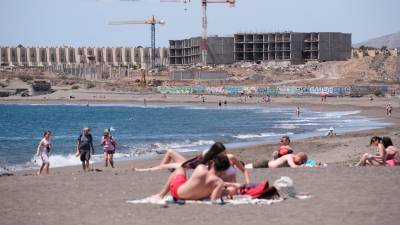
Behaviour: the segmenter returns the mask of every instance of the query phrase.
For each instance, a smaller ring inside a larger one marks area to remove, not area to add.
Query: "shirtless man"
[[[244,167],[249,168],[271,168],[288,167],[295,168],[299,167],[303,167],[304,165],[307,161],[307,155],[303,152],[299,152],[301,153],[293,154],[288,154],[274,160],[264,160],[249,164],[248,164]]]
[[[174,199],[175,200],[199,200],[209,198],[214,202],[218,199],[222,197],[224,190],[224,183],[221,178],[220,178],[230,166],[229,159],[225,156],[217,156],[211,164],[210,169],[205,165],[198,165],[191,176],[187,181],[185,169],[181,167],[177,169],[169,178],[163,189],[162,189],[158,195],[162,200],[169,191]]]

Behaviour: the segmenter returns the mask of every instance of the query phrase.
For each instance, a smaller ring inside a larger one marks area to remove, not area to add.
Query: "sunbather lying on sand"
[[[222,177],[223,180],[227,182],[236,182],[236,170],[240,170],[243,174],[245,178],[246,183],[250,183],[250,177],[248,172],[246,169],[234,155],[228,153],[224,145],[220,142],[217,142],[212,145],[210,149],[206,151],[192,159],[188,160],[182,155],[176,151],[171,149],[167,151],[167,152],[163,159],[159,165],[154,167],[139,169],[141,168],[134,168],[135,171],[141,171],[139,172],[148,171],[154,171],[166,169],[175,169],[181,167],[195,169],[198,165],[203,164],[205,165],[209,163],[209,161],[213,159],[217,156],[227,156],[231,165],[226,172]]]
[[[175,172],[169,177],[167,182],[163,188],[158,195],[162,200],[169,191],[174,199],[175,200],[199,200],[209,198],[213,201],[220,199],[224,194],[224,183],[221,178],[221,177],[230,166],[229,159],[225,156],[218,156],[211,162],[209,167],[205,165],[198,165],[194,171],[191,177],[187,180],[186,175],[186,170],[182,167],[177,168]]]
[[[299,167],[303,167],[304,165],[307,161],[307,155],[303,152],[298,152],[300,153],[292,154],[288,154],[281,157],[275,160],[263,160],[252,163],[245,165],[246,168],[269,168],[290,167],[295,168]]]

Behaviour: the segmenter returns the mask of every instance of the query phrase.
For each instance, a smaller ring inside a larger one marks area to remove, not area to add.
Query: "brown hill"
[[[400,48],[400,32],[396,32],[398,33],[395,33],[383,36],[376,38],[371,39],[366,41],[355,44],[353,46],[357,48],[363,45],[366,46],[377,48],[382,48],[380,47],[385,46],[388,48]]]

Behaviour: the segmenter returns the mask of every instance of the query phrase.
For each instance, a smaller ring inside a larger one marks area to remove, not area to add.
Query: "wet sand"
[[[139,205],[127,204],[126,200],[140,199],[151,195],[159,191],[169,175],[168,171],[152,172],[133,172],[131,167],[145,167],[157,164],[162,156],[148,160],[117,162],[115,169],[103,168],[103,164],[95,164],[94,167],[103,171],[83,173],[79,166],[51,169],[51,175],[34,176],[36,171],[16,171],[13,176],[0,176],[0,224],[112,224],[223,224],[328,224],[396,224],[400,219],[399,211],[400,207],[400,167],[352,167],[364,151],[374,153],[376,150],[368,145],[371,136],[390,136],[397,147],[400,142],[399,117],[397,112],[399,105],[398,98],[378,98],[372,103],[365,98],[328,98],[328,102],[322,104],[319,98],[273,98],[272,106],[306,107],[325,111],[336,110],[358,110],[364,115],[377,118],[383,118],[385,114],[384,107],[390,101],[394,107],[393,117],[385,120],[393,124],[388,128],[358,132],[332,137],[316,137],[293,141],[292,146],[296,151],[308,152],[309,158],[329,164],[327,168],[308,168],[292,169],[288,168],[251,170],[250,174],[253,182],[260,182],[266,179],[273,181],[281,176],[292,177],[299,192],[308,192],[314,197],[307,200],[297,200],[291,199],[269,206],[243,205],[239,206],[195,205],[170,205],[166,209],[157,205],[143,204]],[[276,143],[230,150],[241,160],[249,162],[262,158],[270,158],[272,151],[278,147]],[[161,102],[173,104],[200,102],[193,96],[167,96],[168,101],[162,101],[163,95],[147,98],[148,103]],[[225,97],[213,96],[206,96],[210,105]],[[49,103],[56,100],[32,100],[31,102]],[[259,104],[254,98],[252,103],[240,103],[240,99],[236,98],[238,104]],[[127,99],[106,101],[111,103],[120,102],[127,102]],[[0,103],[20,102],[12,99]],[[144,96],[139,96],[136,102],[143,101]],[[235,102],[235,98],[229,98],[228,103]],[[239,173],[239,181],[243,181],[243,176]],[[84,104],[85,100],[79,99]]]

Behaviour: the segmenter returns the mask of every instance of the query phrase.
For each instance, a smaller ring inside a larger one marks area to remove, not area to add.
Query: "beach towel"
[[[263,182],[256,186],[255,190],[251,191],[254,196],[248,195],[239,195],[233,196],[233,199],[221,200],[217,201],[217,204],[230,205],[241,205],[245,204],[260,205],[269,205],[281,202],[290,197],[291,198],[302,200],[311,198],[311,195],[301,195],[297,194],[293,185],[293,180],[288,177],[282,177],[273,183],[273,187],[278,191],[279,197],[277,196],[273,199],[255,198],[256,195],[262,196],[264,192],[259,190],[267,190],[272,187],[267,187],[268,181]],[[127,203],[134,204],[156,204],[160,205],[173,204],[213,204],[209,199],[203,200],[185,200],[174,201],[171,196],[167,196],[163,199],[161,199],[157,196],[151,196],[144,199],[132,200],[127,201]]]

